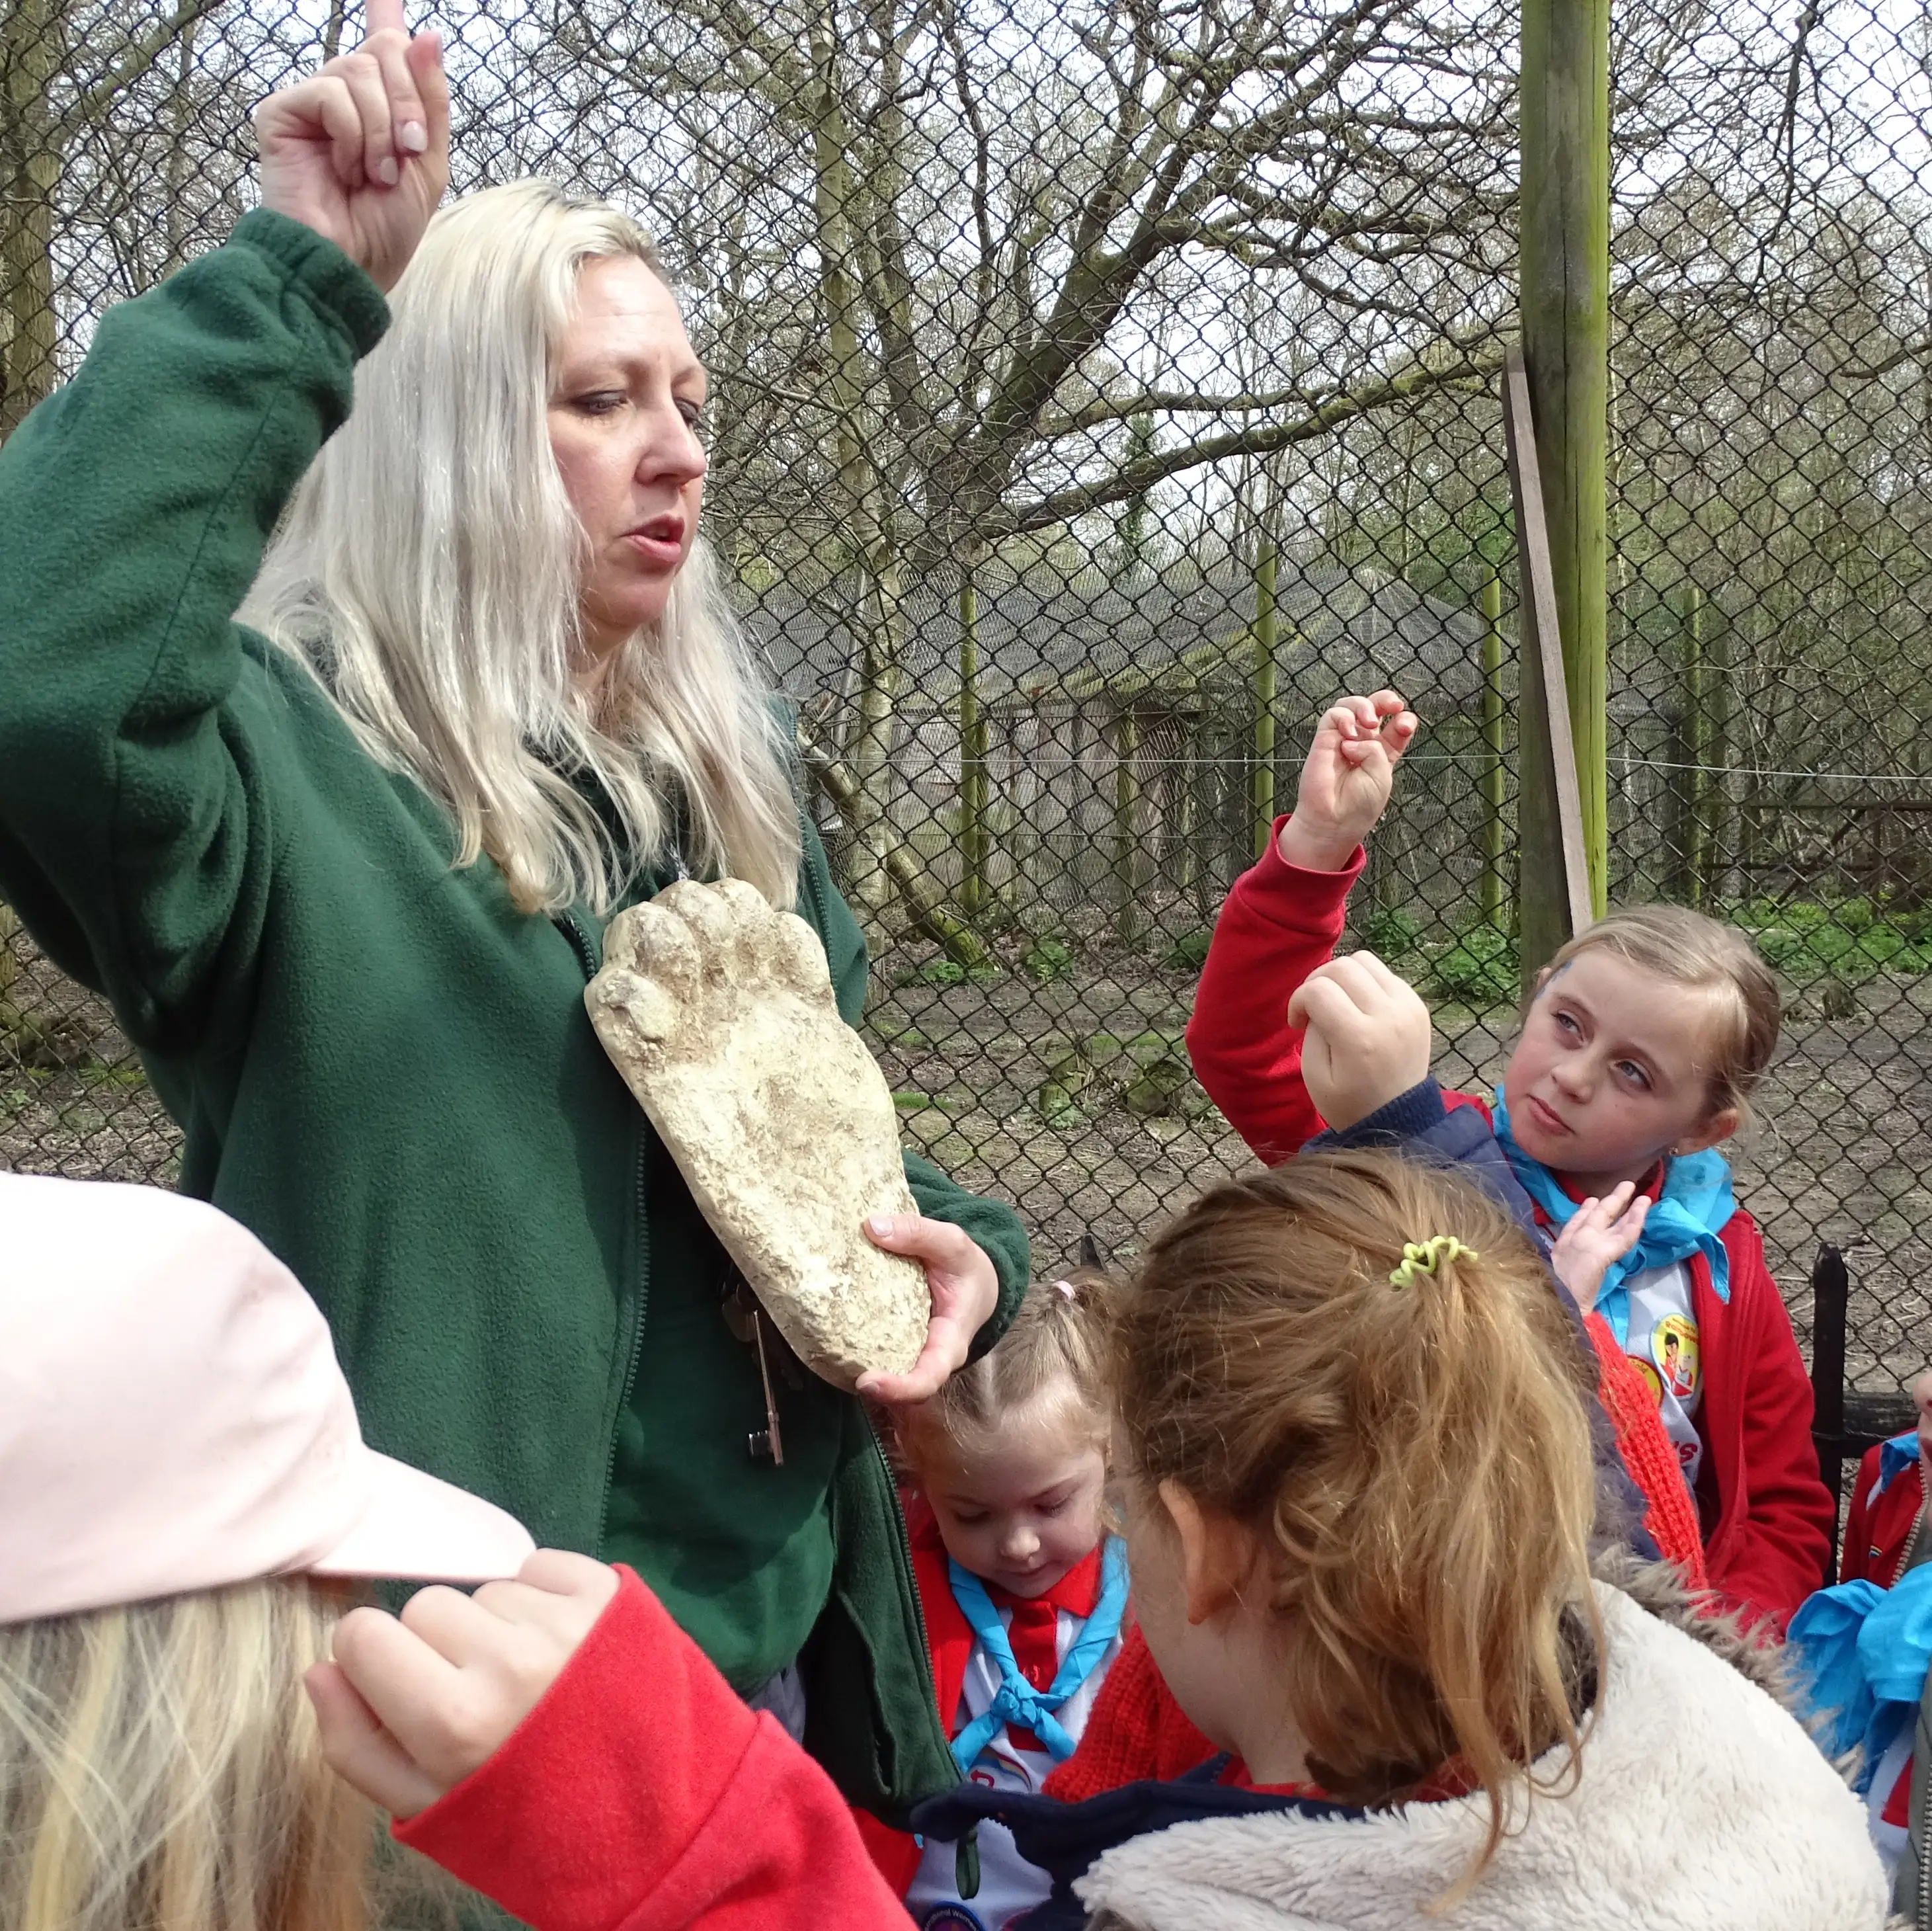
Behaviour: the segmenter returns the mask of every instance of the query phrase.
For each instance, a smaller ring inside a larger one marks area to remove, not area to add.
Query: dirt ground
[[[1188,1077],[1180,1044],[1196,975],[1127,953],[1084,953],[1073,974],[1042,983],[1018,970],[985,982],[934,986],[911,977],[922,956],[902,947],[879,978],[866,1027],[899,1100],[904,1136],[965,1184],[1010,1199],[1028,1223],[1041,1271],[1073,1263],[1087,1235],[1113,1260],[1128,1260],[1154,1225],[1201,1188],[1250,1164],[1246,1150]],[[1845,1247],[1854,1282],[1847,1368],[1856,1386],[1894,1390],[1932,1357],[1932,980],[1876,978],[1858,989],[1853,1014],[1835,1020],[1796,1001],[1753,1134],[1736,1157],[1738,1198],[1757,1218],[1802,1341],[1809,1343],[1810,1265],[1821,1239]],[[33,961],[14,996],[53,1031],[38,1044],[0,1043],[0,1167],[85,1177],[170,1180],[179,1140],[100,1006]],[[1504,1058],[1511,1014],[1440,1009],[1438,1072],[1455,1086],[1491,1084]]]

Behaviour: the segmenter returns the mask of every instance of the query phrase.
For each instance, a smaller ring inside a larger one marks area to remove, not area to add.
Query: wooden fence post
[[[1685,727],[1680,734],[1684,764],[1683,793],[1685,801],[1683,864],[1685,902],[1696,909],[1704,909],[1709,893],[1710,851],[1710,695],[1705,650],[1703,597],[1700,587],[1694,582],[1687,586],[1687,605],[1682,631],[1683,671],[1682,695]]]
[[[969,569],[962,576],[959,592],[959,699],[960,811],[958,842],[961,863],[960,906],[968,919],[976,918],[983,910],[987,886],[987,730],[980,707],[976,586]]]
[[[1483,584],[1481,606],[1484,619],[1482,725],[1484,759],[1481,786],[1484,808],[1483,872],[1480,887],[1483,922],[1494,930],[1507,931],[1510,923],[1505,913],[1504,872],[1505,724],[1502,683],[1502,654],[1501,578],[1493,569]]]
[[[1610,193],[1609,107],[1610,0],[1522,0],[1520,78],[1520,303],[1528,418],[1534,424],[1550,566],[1550,589],[1568,702],[1590,905],[1602,911],[1606,866],[1607,433]],[[1562,842],[1552,794],[1539,777],[1550,762],[1535,704],[1522,703],[1520,893],[1522,954],[1526,973],[1541,965],[1562,940],[1568,887],[1550,864]]]
[[[1115,761],[1114,792],[1114,865],[1118,899],[1115,936],[1122,945],[1137,943],[1143,929],[1139,896],[1140,851],[1138,835],[1139,719],[1132,709],[1124,707],[1118,712],[1115,725]]]
[[[1526,993],[1538,972],[1560,946],[1597,916],[1571,719],[1551,549],[1527,376],[1521,353],[1511,352],[1503,374],[1503,413],[1519,556],[1520,656],[1519,715],[1520,918],[1521,969]]]

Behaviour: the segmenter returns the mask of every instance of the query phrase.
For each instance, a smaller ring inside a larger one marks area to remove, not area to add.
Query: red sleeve
[[[848,1809],[828,1778],[768,1713],[754,1716],[634,1573],[621,1567],[619,1593],[536,1709],[483,1766],[393,1833],[539,1931],[816,1931],[828,1923],[861,1931],[907,1931],[910,1922],[868,1855]]]
[[[1879,1476],[1882,1446],[1876,1446],[1867,1451],[1859,1464],[1846,1519],[1839,1577],[1840,1583],[1863,1579],[1880,1579],[1872,1575],[1869,1551],[1872,1545],[1870,1515],[1872,1493]]]
[[[1813,1436],[1814,1401],[1809,1377],[1780,1295],[1765,1262],[1761,1239],[1749,1215],[1739,1212],[1723,1232],[1730,1266],[1730,1308],[1725,1341],[1735,1358],[1721,1365],[1712,1362],[1711,1388],[1724,1387],[1726,1404],[1736,1404],[1736,1421],[1713,1415],[1712,1425],[1742,1428],[1741,1469],[1744,1506],[1740,1515],[1733,1498],[1724,1497],[1723,1523],[1706,1553],[1712,1585],[1740,1608],[1771,1617],[1780,1633],[1796,1608],[1825,1581],[1831,1562],[1834,1503],[1821,1479]]]
[[[1289,865],[1280,856],[1279,838],[1286,817],[1274,827],[1265,854],[1235,882],[1221,911],[1200,979],[1186,1039],[1196,1073],[1205,1091],[1259,1158],[1271,1164],[1290,1157],[1324,1128],[1300,1075],[1302,1032],[1286,1025],[1286,1002],[1303,981],[1330,956],[1344,928],[1347,894],[1364,866],[1365,854],[1359,848],[1348,867],[1340,872],[1316,872]]]

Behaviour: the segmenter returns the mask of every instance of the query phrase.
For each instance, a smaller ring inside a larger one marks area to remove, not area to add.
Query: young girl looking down
[[[1826,1570],[1834,1510],[1816,1471],[1809,1381],[1754,1221],[1737,1206],[1720,1145],[1737,1131],[1777,1041],[1780,1013],[1775,980],[1742,935],[1683,908],[1656,905],[1616,911],[1570,941],[1539,977],[1492,1106],[1496,1132],[1543,1223],[1560,1230],[1586,1201],[1641,1194],[1653,1203],[1634,1245],[1609,1269],[1594,1309],[1653,1399],[1700,1520],[1710,1581],[1731,1604],[1780,1627]],[[1277,824],[1264,857],[1238,881],[1222,910],[1187,1036],[1197,1076],[1228,1118],[1264,1160],[1284,1159],[1322,1128],[1301,1070],[1304,1026],[1316,1003],[1376,998],[1369,961],[1328,962],[1343,927],[1346,899],[1417,722],[1394,692],[1342,699],[1322,719],[1303,771],[1294,812]]]
[[[903,1412],[895,1428],[898,1461],[915,1497],[909,1521],[915,1575],[928,1638],[938,1710],[962,1773],[982,1788],[1031,1793],[1074,1751],[1108,1668],[1119,1651],[1129,1578],[1124,1544],[1104,1532],[1102,1506],[1109,1423],[1104,1390],[1104,1278],[1087,1271],[1030,1287],[1011,1329],[987,1355],[956,1374],[934,1398]],[[913,1920],[922,1926],[1000,1926],[1047,1896],[1046,1875],[1021,1858],[1004,1827],[992,1823],[978,1834],[979,1882],[968,1905],[953,1845],[929,1840],[924,1848],[864,1818],[860,1824],[883,1871],[904,1890]]]

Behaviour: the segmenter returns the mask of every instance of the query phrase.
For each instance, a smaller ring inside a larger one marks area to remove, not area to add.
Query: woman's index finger
[[[406,33],[404,0],[368,0],[365,38],[386,32]]]

